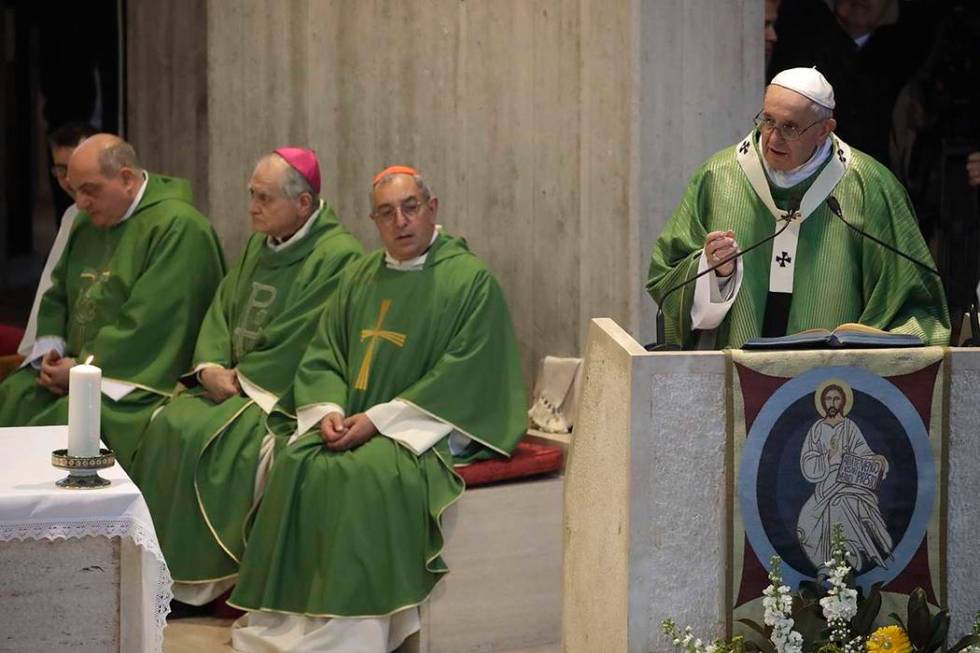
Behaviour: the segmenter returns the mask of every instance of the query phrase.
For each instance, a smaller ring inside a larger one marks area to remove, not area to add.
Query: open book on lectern
[[[925,345],[919,336],[908,334],[891,333],[857,323],[847,323],[841,325],[832,331],[824,329],[810,329],[790,335],[775,337],[759,337],[751,339],[743,345],[743,349],[809,349],[832,348],[886,348],[919,347]]]

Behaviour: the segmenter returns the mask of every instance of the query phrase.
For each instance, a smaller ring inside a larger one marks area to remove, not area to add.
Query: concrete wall
[[[501,280],[510,304],[528,371],[542,354],[580,354],[590,316],[610,315],[644,341],[652,338],[654,306],[643,290],[648,252],[699,160],[739,138],[760,104],[763,80],[763,0],[416,0],[210,0],[206,3],[132,0],[128,3],[131,138],[147,160],[170,173],[192,176],[230,256],[236,256],[247,236],[245,184],[255,158],[279,144],[307,144],[319,152],[325,194],[349,227],[371,247],[380,244],[367,215],[370,177],[388,163],[412,163],[424,172],[441,198],[441,220],[450,232],[463,235]],[[206,44],[206,66],[200,63],[201,44]]]
[[[126,136],[134,145],[144,165],[150,170],[191,179],[197,206],[206,213],[209,206],[208,160],[210,152],[208,110],[207,42],[206,5],[196,0],[169,0],[165,2],[134,0],[127,3],[126,18]]]

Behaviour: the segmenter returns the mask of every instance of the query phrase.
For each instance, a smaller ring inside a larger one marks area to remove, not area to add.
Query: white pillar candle
[[[91,356],[86,363],[76,365],[70,369],[69,386],[69,422],[68,453],[72,456],[90,457],[99,455],[101,404],[101,382],[102,376],[100,368],[90,364]]]

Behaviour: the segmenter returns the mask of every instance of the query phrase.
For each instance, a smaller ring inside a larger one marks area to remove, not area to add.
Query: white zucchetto
[[[771,84],[786,88],[804,96],[821,106],[833,110],[835,106],[834,92],[832,87],[824,76],[815,68],[807,68],[800,67],[785,70],[779,73],[772,79]]]

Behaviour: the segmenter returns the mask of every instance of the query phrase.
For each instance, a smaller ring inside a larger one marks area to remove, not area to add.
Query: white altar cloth
[[[141,651],[154,653],[162,650],[163,632],[169,608],[172,580],[161,551],[147,506],[138,489],[118,464],[99,473],[102,477],[111,480],[111,486],[95,490],[71,490],[58,487],[54,483],[68,474],[51,466],[51,451],[67,447],[67,426],[0,428],[0,458],[5,466],[0,478],[0,541],[23,540],[49,540],[93,536],[129,538],[139,548],[142,580],[142,598]]]

